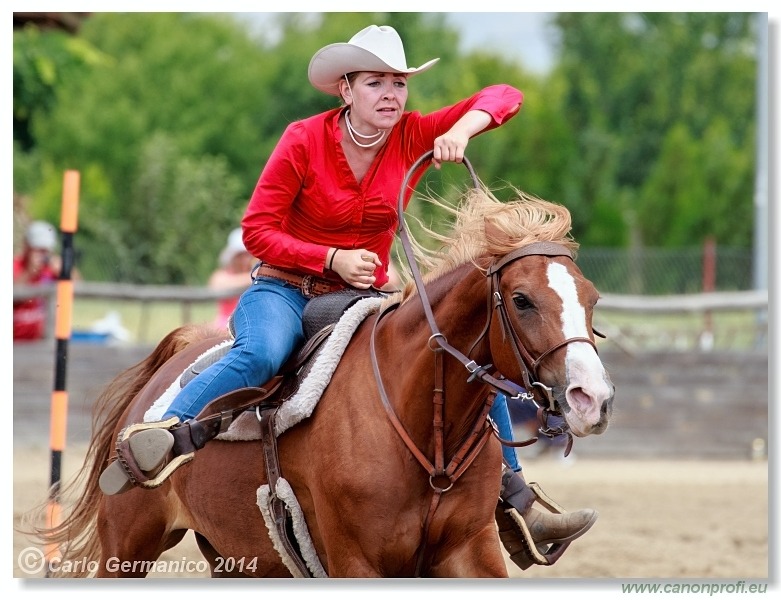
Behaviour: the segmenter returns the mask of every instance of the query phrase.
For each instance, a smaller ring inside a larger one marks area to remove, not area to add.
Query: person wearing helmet
[[[56,228],[45,221],[33,221],[26,230],[21,253],[13,259],[13,279],[14,285],[36,286],[51,283],[57,279],[60,268],[60,258],[54,253],[57,237]],[[13,340],[38,340],[45,336],[47,315],[45,297],[34,297],[13,303]]]
[[[242,228],[236,228],[230,232],[225,246],[219,254],[219,266],[211,275],[208,281],[208,288],[216,291],[233,290],[240,290],[252,284],[251,271],[253,266],[257,261],[246,249],[242,240]],[[228,321],[238,302],[240,294],[220,299],[217,304],[217,312],[213,324],[216,328],[224,330],[228,325]]]

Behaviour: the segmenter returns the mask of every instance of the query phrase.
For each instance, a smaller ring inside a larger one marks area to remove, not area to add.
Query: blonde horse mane
[[[507,201],[499,201],[490,190],[482,187],[467,190],[456,207],[443,200],[429,195],[417,198],[432,204],[454,218],[449,232],[443,233],[437,232],[418,221],[422,232],[428,237],[439,242],[439,249],[433,251],[426,248],[410,235],[410,240],[424,280],[429,281],[451,271],[464,263],[471,262],[479,268],[485,268],[475,263],[481,257],[498,258],[516,249],[534,242],[557,242],[569,249],[574,255],[579,245],[571,236],[571,217],[568,209],[561,205],[543,200],[512,187],[514,197]]]

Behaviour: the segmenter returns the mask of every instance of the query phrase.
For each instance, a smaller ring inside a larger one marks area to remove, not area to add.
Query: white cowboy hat
[[[53,225],[44,221],[32,221],[26,231],[25,237],[28,247],[35,249],[41,249],[49,251],[53,251],[56,244],[56,231]]]
[[[345,74],[358,71],[401,73],[411,76],[427,70],[440,59],[435,58],[416,68],[407,67],[406,59],[402,41],[395,29],[389,26],[370,25],[356,34],[346,43],[336,43],[325,46],[314,54],[310,62],[308,72],[309,80],[315,88],[330,95],[339,96],[339,82]]]

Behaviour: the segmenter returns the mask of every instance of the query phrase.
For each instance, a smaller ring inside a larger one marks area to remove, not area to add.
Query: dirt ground
[[[708,461],[604,460],[578,457],[565,459],[554,456],[524,460],[527,480],[539,482],[549,495],[567,509],[589,506],[599,510],[599,520],[587,535],[573,543],[558,563],[550,567],[535,567],[523,572],[507,560],[511,577],[541,580],[537,578],[605,580],[614,579],[715,579],[731,581],[767,579],[773,573],[769,567],[768,461]],[[14,527],[35,504],[46,501],[51,456],[47,448],[28,445],[13,447],[13,493]],[[13,545],[13,577],[22,579],[43,577],[42,572],[23,572],[24,559],[37,545],[14,530]],[[201,559],[190,534],[160,559],[173,561]],[[80,466],[84,448],[68,448],[63,456],[63,482]],[[205,577],[196,573],[188,577]]]

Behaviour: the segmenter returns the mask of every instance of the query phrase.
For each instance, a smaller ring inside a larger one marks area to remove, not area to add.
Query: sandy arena
[[[519,449],[528,481],[537,481],[552,498],[566,508],[593,507],[601,514],[593,529],[572,544],[556,565],[522,571],[508,561],[510,576],[544,583],[540,578],[598,583],[629,579],[737,582],[775,579],[778,566],[770,567],[770,525],[778,523],[769,517],[769,476],[767,455],[751,460],[753,443],[768,439],[768,363],[766,354],[658,354],[633,358],[604,352],[619,393],[613,420],[607,434],[575,441],[574,454],[563,460],[560,450],[534,458],[531,447]],[[49,419],[53,349],[49,343],[14,346],[14,412],[13,487],[14,527],[34,505],[46,502],[50,474]],[[89,412],[95,397],[115,373],[146,356],[147,349],[73,345],[69,367],[68,443],[63,456],[63,482],[81,466],[89,432]],[[13,577],[21,579],[42,578],[42,571],[25,566],[24,555],[40,551],[35,542],[13,531]],[[191,534],[165,554],[160,561],[202,563]],[[207,572],[157,574],[153,577],[207,577]]]
[[[508,561],[510,576],[518,578],[641,579],[698,579],[755,580],[769,577],[768,550],[768,474],[766,461],[638,461],[546,458],[525,461],[528,480],[537,480],[548,494],[566,508],[593,507],[600,512],[599,520],[587,535],[573,543],[558,563],[550,567],[534,567],[523,572]],[[46,500],[50,455],[45,447],[14,447],[14,525],[34,504]],[[200,560],[200,556],[189,533],[184,541],[161,557],[163,561]],[[36,544],[15,532],[13,575],[20,578],[43,577],[41,572],[26,574],[20,568],[18,559],[25,549]],[[63,455],[66,478],[80,465],[83,449],[72,448]],[[205,573],[155,575],[169,577],[205,577]]]

